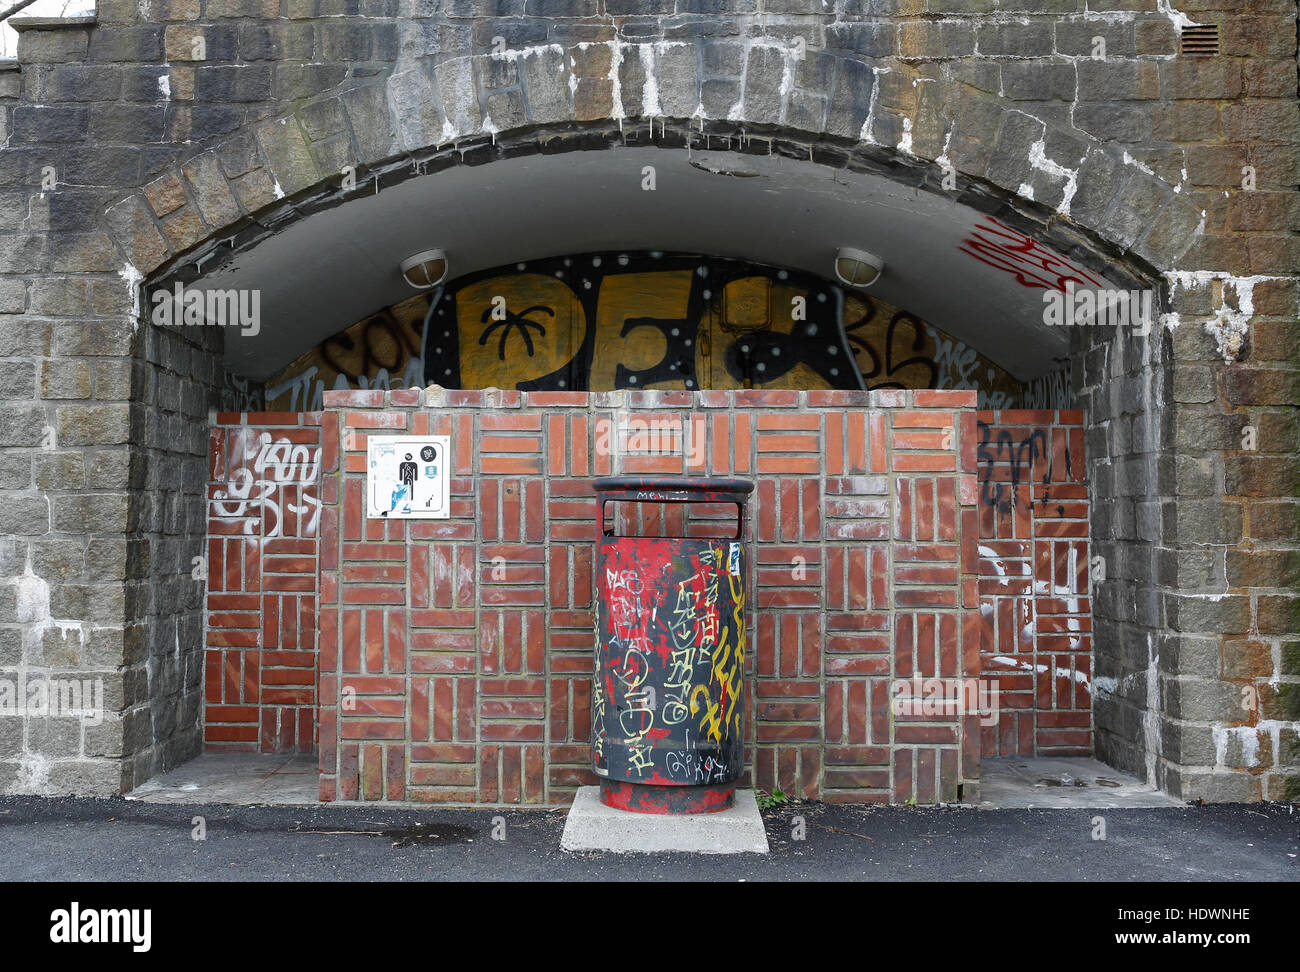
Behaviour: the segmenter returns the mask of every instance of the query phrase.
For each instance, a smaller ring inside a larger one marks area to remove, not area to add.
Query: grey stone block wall
[[[339,184],[345,166],[383,185],[526,152],[606,149],[625,140],[664,146],[723,145],[875,170],[934,193],[951,167],[959,200],[1014,223],[1077,261],[1165,290],[1163,326],[1147,339],[1124,333],[1077,334],[1071,369],[1086,416],[1096,544],[1108,574],[1095,590],[1098,753],[1180,794],[1210,799],[1291,798],[1300,790],[1296,582],[1297,224],[1300,213],[1294,2],[1201,0],[1187,16],[1220,25],[1221,55],[1201,60],[1178,55],[1177,13],[1143,0],[1115,0],[1091,11],[1081,0],[861,2],[718,0],[159,0],[101,0],[94,25],[23,29],[19,70],[0,68],[0,455],[0,673],[92,673],[103,678],[112,718],[92,730],[0,715],[0,790],[115,792],[198,748],[201,617],[185,563],[202,552],[200,493],[205,416],[223,384],[215,335],[159,332],[139,316],[140,289],[192,275],[195,261],[227,258],[302,215],[349,199]],[[1258,431],[1258,449],[1239,448],[1244,425]]]
[[[126,648],[122,661],[127,684],[134,690],[123,713],[122,753],[134,785],[199,754],[202,748],[203,668],[207,547],[208,415],[220,400],[222,329],[215,327],[166,328],[142,327],[138,337],[131,416],[133,517],[127,539]]]
[[[1094,580],[1096,749],[1104,761],[1146,777],[1172,793],[1214,801],[1293,800],[1297,795],[1296,611],[1300,572],[1296,539],[1300,518],[1296,383],[1300,354],[1295,318],[1297,281],[1283,277],[1226,284],[1210,275],[1173,290],[1163,332],[1149,340],[1121,333],[1082,332],[1075,338],[1075,386],[1088,423],[1088,463],[1094,513],[1092,529],[1093,552],[1104,561],[1105,580]],[[1223,315],[1206,315],[1207,308],[1223,306],[1225,285],[1231,307],[1244,297],[1254,311],[1240,360],[1225,365],[1222,344]]]

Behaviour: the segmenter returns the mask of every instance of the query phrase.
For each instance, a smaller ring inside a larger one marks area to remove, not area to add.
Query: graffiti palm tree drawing
[[[540,336],[545,336],[546,330],[544,325],[528,318],[529,314],[535,311],[543,312],[554,318],[554,310],[542,305],[532,305],[517,314],[507,309],[503,309],[505,318],[493,321],[482,333],[477,343],[484,347],[489,337],[498,327],[502,328],[499,344],[499,360],[506,361],[505,351],[508,338],[513,328],[517,328],[524,341],[529,358],[534,355],[534,346],[532,337],[528,331],[529,327],[536,328]],[[490,306],[482,313],[481,322],[486,323],[496,309]]]

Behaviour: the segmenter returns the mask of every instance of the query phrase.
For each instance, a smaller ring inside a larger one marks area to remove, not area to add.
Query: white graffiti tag
[[[225,489],[217,489],[213,495],[213,514],[220,519],[244,519],[243,533],[255,535],[260,522],[264,527],[261,534],[265,539],[280,536],[284,526],[284,511],[301,516],[301,536],[308,537],[316,535],[321,505],[316,490],[320,468],[320,449],[292,443],[284,437],[273,441],[270,433],[261,432],[255,458],[251,466],[241,461],[241,457],[232,457],[233,470]],[[299,502],[286,501],[281,489],[294,486],[301,487],[297,491]]]

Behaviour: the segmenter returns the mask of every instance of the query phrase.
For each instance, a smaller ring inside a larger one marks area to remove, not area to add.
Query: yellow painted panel
[[[566,283],[548,275],[523,273],[486,279],[466,286],[456,293],[456,302],[461,383],[464,388],[496,387],[514,389],[519,382],[542,378],[570,362],[582,342],[585,323],[583,310],[577,297]]]
[[[640,326],[632,328],[624,337],[621,333],[627,320],[634,318],[651,318],[677,323],[667,325],[685,330],[693,270],[678,270],[643,273],[614,274],[603,278],[598,302],[596,339],[590,376],[590,391],[614,390],[618,364],[633,372],[653,368],[664,363],[668,345],[665,335],[657,326]],[[685,389],[684,379],[654,382],[640,387]]]

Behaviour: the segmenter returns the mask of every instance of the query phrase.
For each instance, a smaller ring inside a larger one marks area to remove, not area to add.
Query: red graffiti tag
[[[1067,283],[1074,282],[1077,286],[1104,287],[1104,282],[1048,249],[1033,239],[987,216],[972,234],[963,241],[959,248],[981,262],[1010,274],[1024,287],[1038,289],[1065,290]]]

